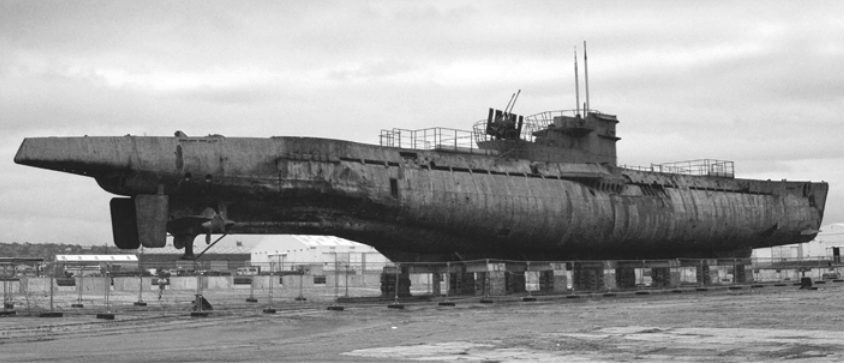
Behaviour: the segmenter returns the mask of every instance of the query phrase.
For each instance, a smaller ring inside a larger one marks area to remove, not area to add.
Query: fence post
[[[395,291],[394,289],[395,294],[395,298],[394,303],[397,304],[399,303],[399,289],[400,269],[400,264],[396,262],[396,267],[395,272],[396,270],[395,277]]]
[[[295,298],[296,301],[304,301],[308,300],[303,296],[303,280],[305,272],[305,268],[303,266],[299,266],[299,293],[298,297]]]
[[[446,291],[444,299],[437,304],[440,306],[454,306],[454,303],[448,301],[450,297],[450,291],[452,288],[450,261],[446,261],[446,275],[444,279],[446,283],[445,290]],[[437,274],[438,280],[441,276],[441,274]],[[442,285],[441,288],[442,290]]]
[[[138,282],[139,286],[138,291],[138,301],[133,304],[135,306],[147,306],[147,303],[143,301],[142,297],[143,287],[143,271],[140,260],[139,258],[138,278]]]
[[[54,283],[55,276],[54,278],[55,271],[55,267],[50,277],[50,312],[54,311]]]
[[[3,310],[4,314],[2,315],[14,314],[14,308],[13,297],[9,296],[10,292],[10,288],[8,282],[11,278],[7,276],[3,276]],[[20,282],[19,285],[20,287]]]
[[[345,275],[345,295],[344,295],[347,299],[349,296],[349,285],[348,287],[349,281],[349,264],[348,261],[345,265],[345,271],[344,269]]]
[[[339,284],[338,255],[336,251],[332,254],[334,254],[334,277],[335,297],[335,303],[339,296]]]
[[[106,311],[106,312],[110,311],[110,303],[109,299],[110,291],[109,266],[107,265],[106,265],[106,269],[104,274],[104,300]]]
[[[110,264],[105,264],[105,270],[103,274],[104,280],[104,293],[105,313],[99,313],[95,316],[99,319],[113,320],[115,316],[111,311],[110,306],[110,291],[111,285],[110,268]]]
[[[269,268],[268,291],[268,306],[262,311],[266,314],[273,314],[277,312],[273,307],[273,286],[275,278],[274,271],[274,263],[269,261]],[[281,279],[281,272],[279,269],[278,278]],[[252,287],[254,287],[254,278]]]
[[[204,309],[204,305],[205,300],[203,296],[203,277],[202,273],[198,267],[198,263],[195,259],[193,263],[194,267],[194,272],[196,275],[196,285],[197,283],[195,298],[195,303],[194,310],[191,314],[192,317],[205,317],[209,315]]]
[[[78,270],[80,271],[79,282],[77,289],[78,294],[77,301],[76,303],[72,304],[71,305],[72,308],[80,308],[84,307],[83,302],[84,279],[84,266],[83,266]]]
[[[399,299],[399,283],[401,267],[400,263],[396,262],[395,265],[395,273],[394,296],[394,302],[388,305],[388,308],[397,309],[404,309],[404,305],[400,304]]]

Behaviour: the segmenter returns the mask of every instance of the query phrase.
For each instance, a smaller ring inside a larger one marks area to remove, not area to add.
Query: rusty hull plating
[[[473,140],[481,149],[448,148],[440,145],[424,150],[315,138],[287,137],[257,138],[187,137],[178,132],[176,137],[56,137],[24,139],[15,159],[16,163],[94,177],[101,188],[123,197],[114,198],[111,206],[115,244],[120,248],[163,247],[167,233],[190,254],[195,236],[214,233],[249,234],[311,234],[334,235],[370,245],[396,261],[437,261],[486,258],[528,260],[673,258],[684,257],[747,257],[752,248],[811,241],[821,224],[828,185],[824,183],[737,179],[724,174],[686,175],[672,171],[640,171],[615,166],[615,117],[590,111],[585,117],[545,113],[532,116],[524,126],[521,118],[502,118],[491,110],[484,135]]]

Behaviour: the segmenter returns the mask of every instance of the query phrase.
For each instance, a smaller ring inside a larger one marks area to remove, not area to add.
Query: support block
[[[475,292],[475,277],[474,273],[462,272],[454,272],[449,275],[449,295],[473,295]]]
[[[603,263],[597,262],[592,263],[586,262],[575,262],[573,265],[573,276],[574,288],[577,290],[596,291],[605,289],[604,278],[604,267]]]
[[[619,288],[624,289],[628,289],[635,288],[636,284],[636,279],[635,268],[629,267],[620,267],[615,269],[616,275],[616,283]]]
[[[98,313],[96,316],[97,319],[112,320],[116,319],[115,318],[115,315],[112,313]]]
[[[410,284],[411,286],[409,271],[408,267],[403,267],[398,272],[395,266],[385,266],[382,271],[380,282],[381,282],[381,287],[382,297],[390,298],[396,296],[396,279],[398,279],[398,297],[410,297]]]

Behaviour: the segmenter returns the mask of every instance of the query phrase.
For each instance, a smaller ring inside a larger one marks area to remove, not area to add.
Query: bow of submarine
[[[131,163],[127,156],[119,150],[126,148],[120,146],[126,142],[119,137],[38,137],[24,139],[15,156],[14,162],[18,164],[81,175],[95,177],[112,171],[128,170]]]

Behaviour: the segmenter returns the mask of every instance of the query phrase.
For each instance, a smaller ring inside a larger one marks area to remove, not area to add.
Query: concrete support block
[[[734,281],[737,283],[748,283],[753,281],[753,276],[748,269],[746,265],[742,264],[738,264],[734,266]]]
[[[473,295],[475,292],[475,274],[461,271],[449,273],[449,281],[448,285],[449,291],[449,295]]]
[[[441,287],[442,275],[441,273],[434,273],[432,274],[431,275],[431,288],[432,296],[440,296],[442,291]]]
[[[568,285],[569,281],[567,263],[552,263],[553,271],[553,292],[564,292],[568,291]]]
[[[383,297],[391,298],[396,296],[396,280],[398,277],[398,297],[407,297],[411,296],[410,291],[410,275],[406,267],[401,268],[399,272],[395,266],[385,266],[381,275],[381,291]]]
[[[482,296],[486,294],[487,288],[488,279],[489,279],[487,272],[476,272],[475,274],[473,295],[478,296]]]
[[[617,289],[616,276],[615,267],[610,269],[605,269],[604,272],[603,279],[604,289],[613,290]]]
[[[697,278],[696,271],[696,267],[691,267],[685,266],[680,269],[681,278],[680,276],[680,284],[687,283],[695,283]]]
[[[661,288],[666,288],[679,286],[680,282],[680,271],[674,271],[674,269],[670,267],[652,267],[651,270],[652,283],[652,287]]]
[[[526,278],[525,271],[517,271],[513,272],[507,272],[506,277],[506,293],[510,294],[515,293],[522,293],[526,291]]]
[[[508,273],[506,269],[506,264],[502,263],[488,263],[487,266],[486,278],[487,276],[486,290],[481,293],[490,296],[502,296],[507,294],[510,286]],[[525,282],[522,279],[522,284]]]
[[[550,292],[555,291],[555,270],[549,270],[547,271],[543,271],[539,272],[539,290],[542,292]]]
[[[573,262],[573,281],[575,290],[599,291],[605,289],[604,280],[604,264],[601,262]]]
[[[712,279],[710,267],[708,264],[702,264],[697,267],[696,271],[697,283],[703,285],[712,285]]]
[[[619,267],[615,269],[615,275],[617,287],[621,289],[630,289],[636,287],[636,277],[635,268],[631,267]]]

